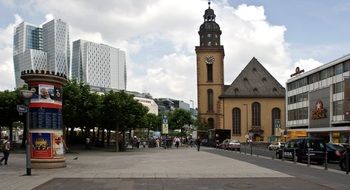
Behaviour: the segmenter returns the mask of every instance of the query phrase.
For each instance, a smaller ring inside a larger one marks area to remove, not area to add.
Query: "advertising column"
[[[58,168],[66,166],[64,156],[62,110],[62,87],[67,81],[66,76],[58,73],[57,74],[48,72],[44,73],[37,73],[26,71],[28,72],[23,72],[21,77],[28,85],[28,87],[33,93],[29,106],[30,120],[29,134],[30,138],[29,140],[31,148],[31,153],[30,151],[32,166],[34,168]]]

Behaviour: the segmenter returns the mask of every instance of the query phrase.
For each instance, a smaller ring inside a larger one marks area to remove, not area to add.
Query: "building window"
[[[346,72],[350,70],[349,67],[350,69],[350,61],[349,60],[343,63],[343,72]]]
[[[308,119],[308,107],[302,107],[304,108],[300,108],[291,110],[288,111],[288,121],[299,120],[304,119]]]
[[[343,112],[343,100],[339,100],[341,101],[337,101],[333,102],[333,113],[334,117],[336,115],[341,115],[345,114]]]
[[[280,118],[281,112],[282,111],[278,108],[273,108],[272,111],[272,135],[275,135],[275,127],[274,123],[275,125],[275,120],[278,119],[282,119]]]
[[[341,63],[335,66],[335,75],[342,74],[343,72],[343,64]]]
[[[207,34],[207,37],[210,38],[211,36],[211,34]]]
[[[207,66],[207,81],[212,82],[213,81],[213,77],[212,64],[206,64]]]
[[[214,119],[212,118],[208,118],[208,125],[209,129],[214,129]]]
[[[260,108],[261,110],[260,105],[260,103],[256,102],[255,101],[252,105],[252,126],[255,127],[260,127],[261,123],[261,117],[260,115],[261,113]]]
[[[232,111],[232,127],[233,135],[240,135],[241,133],[241,110],[238,108],[234,108]]]
[[[208,44],[208,46],[211,46],[211,41],[209,41]]]
[[[308,99],[308,93],[306,92],[307,93],[303,93],[288,97],[288,104],[292,104],[304,101],[307,101]]]
[[[208,112],[213,112],[213,90],[212,89],[208,89],[207,91],[208,103]]]
[[[342,84],[344,84],[342,80],[341,82],[340,82],[333,84],[333,94],[339,93],[344,91],[343,87],[344,85]]]

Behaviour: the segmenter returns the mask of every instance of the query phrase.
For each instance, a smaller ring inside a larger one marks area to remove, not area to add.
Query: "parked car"
[[[345,150],[347,149],[339,145],[330,143],[328,143],[326,144],[327,152],[327,160],[331,162],[339,162],[343,153],[343,152],[347,151]]]
[[[345,149],[350,147],[350,145],[347,143],[332,143],[343,147],[345,148]]]
[[[230,140],[231,139],[225,139],[223,142],[218,145],[218,148],[222,149],[226,149],[227,146],[228,148],[228,144]]]
[[[284,142],[275,142],[271,143],[268,147],[268,150],[277,150],[283,148],[285,144]]]
[[[240,151],[240,147],[241,147],[240,141],[236,140],[230,140],[228,143],[228,147],[226,147],[226,149],[233,150],[235,150]]]
[[[284,147],[280,149],[276,152],[276,156],[281,159],[283,158],[281,157],[288,159],[294,159],[299,162],[303,161],[308,160],[308,149],[310,152],[310,161],[315,162],[319,164],[323,164],[324,162],[326,151],[326,144],[323,139],[311,138],[300,138],[296,139],[293,139],[286,142]]]

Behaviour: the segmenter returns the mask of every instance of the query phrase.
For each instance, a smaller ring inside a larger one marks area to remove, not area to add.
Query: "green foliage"
[[[132,95],[129,95],[123,91],[117,92],[111,91],[105,94],[103,98],[102,109],[103,121],[104,119],[106,125],[112,128],[116,125],[118,125],[120,129],[124,131],[130,129],[137,128],[141,128],[145,124],[144,117],[148,111],[148,108],[144,106],[136,100],[134,100]]]
[[[198,131],[208,131],[209,129],[209,127],[207,123],[204,123],[197,119],[194,121],[194,125]]]
[[[7,91],[1,91],[0,94],[0,126],[4,126],[11,127],[13,122],[22,120],[25,118],[24,117],[19,115],[17,111],[17,105],[24,104],[24,100],[20,98],[20,90],[24,88],[18,88],[17,90],[11,91],[5,90]]]
[[[193,122],[192,115],[190,111],[187,111],[183,109],[177,109],[173,112],[170,112],[168,116],[169,124],[172,130],[173,129],[182,129],[184,125],[191,125]]]

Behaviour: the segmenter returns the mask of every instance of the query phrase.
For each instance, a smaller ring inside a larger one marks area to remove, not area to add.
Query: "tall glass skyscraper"
[[[72,79],[75,79],[80,82],[83,82],[91,86],[98,87],[111,88],[115,89],[126,90],[126,65],[125,52],[113,47],[107,45],[94,43],[92,42],[81,40],[73,41],[72,73]]]
[[[70,52],[69,37],[69,29],[68,24],[59,19],[57,20],[53,20],[48,22],[43,25],[43,47],[45,52],[47,52],[47,68],[49,71],[53,71],[66,74],[68,77],[69,75]]]
[[[69,35],[69,30],[68,25],[59,19],[57,20],[53,20],[45,24],[42,28],[23,22],[14,28],[14,37],[13,56],[15,75],[16,87],[20,87],[24,85],[24,81],[20,77],[21,71],[28,70],[45,70],[63,73],[69,76],[69,68],[68,66],[70,62]]]

